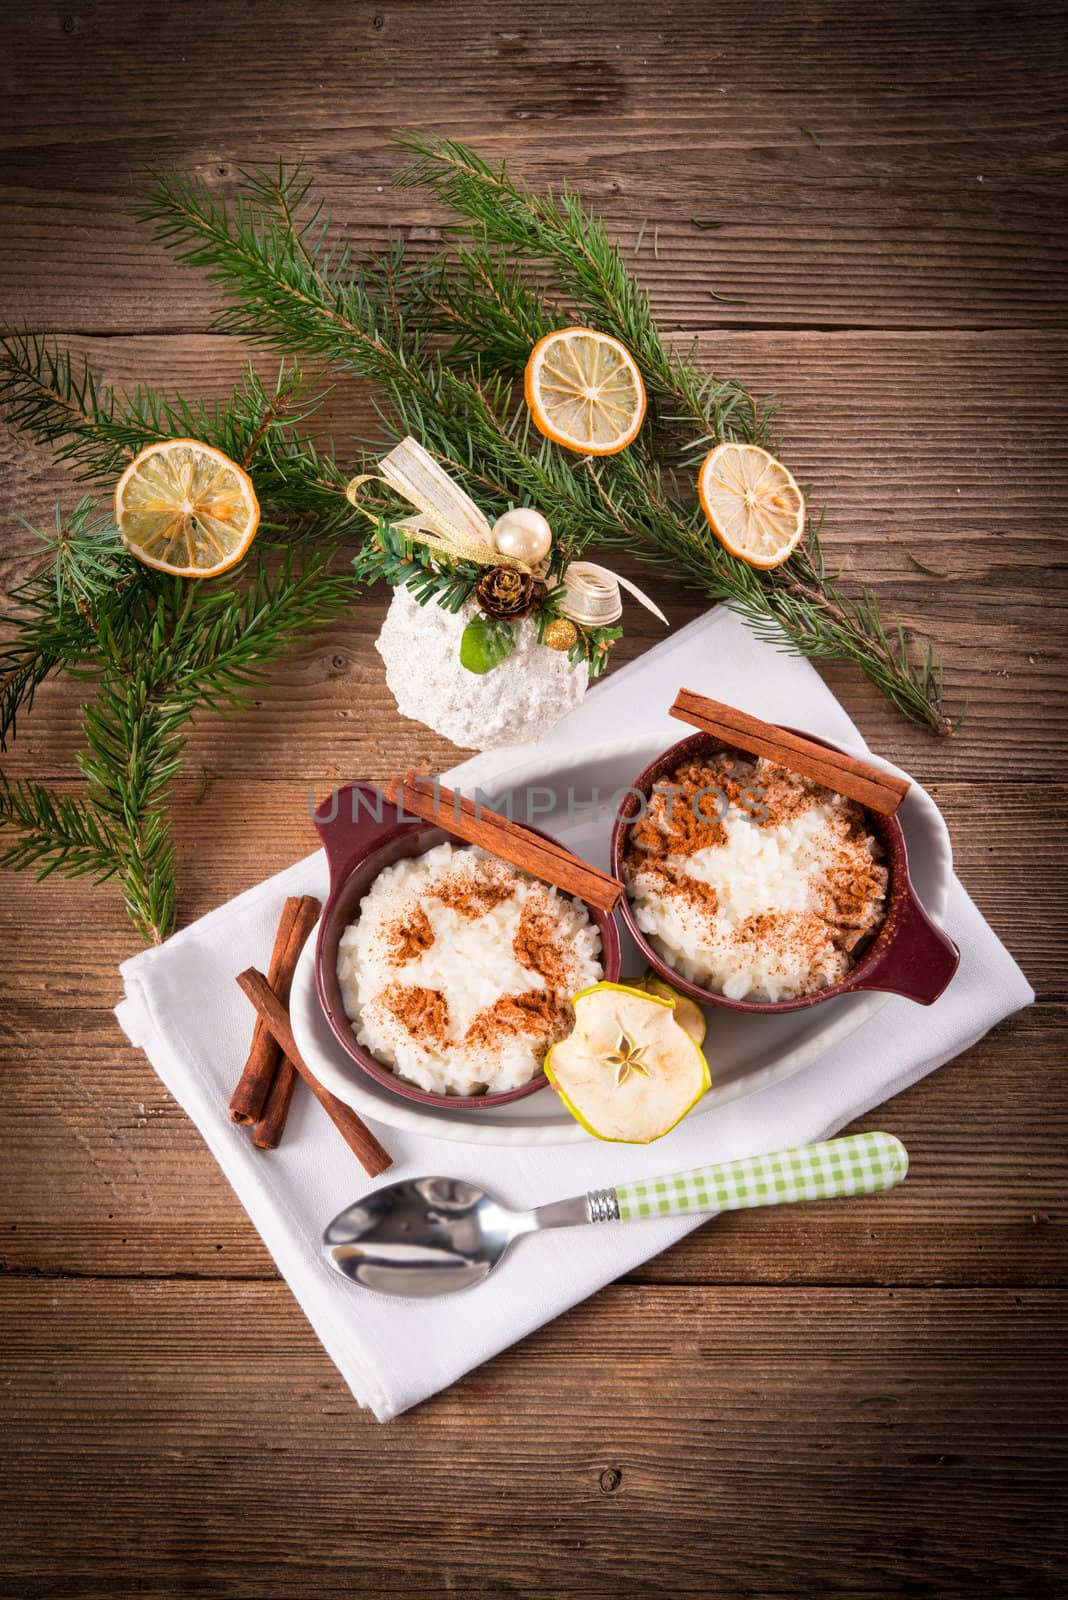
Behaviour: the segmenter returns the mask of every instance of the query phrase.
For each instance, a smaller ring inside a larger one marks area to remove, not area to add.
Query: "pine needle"
[[[915,568],[926,575],[941,579],[949,578],[950,574],[944,570],[936,568],[925,563],[906,547],[902,546],[906,557]]]

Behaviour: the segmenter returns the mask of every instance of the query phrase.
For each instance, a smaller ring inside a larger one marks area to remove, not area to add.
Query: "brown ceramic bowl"
[[[320,920],[315,960],[317,990],[327,1021],[343,1049],[367,1075],[396,1094],[418,1103],[456,1109],[479,1109],[508,1104],[548,1086],[543,1072],[519,1088],[505,1092],[471,1096],[437,1094],[407,1083],[358,1044],[344,1006],[336,970],[340,935],[358,916],[360,903],[381,870],[404,858],[418,856],[442,842],[466,843],[441,826],[398,818],[397,810],[373,784],[353,783],[338,790],[318,809],[314,821],[327,855],[330,875],[329,895]],[[621,959],[618,930],[611,914],[587,907],[600,932],[605,979],[618,980]]]
[[[620,911],[636,944],[656,972],[698,1002],[742,1012],[773,1014],[806,1008],[854,991],[872,990],[896,993],[924,1005],[932,1004],[946,988],[960,963],[958,946],[929,918],[910,881],[905,838],[898,819],[866,811],[867,822],[884,847],[889,874],[887,913],[880,928],[843,981],[799,998],[775,1002],[735,1000],[696,984],[671,968],[638,925],[628,896],[621,901]],[[753,757],[700,731],[670,747],[636,778],[613,828],[611,861],[613,874],[623,879],[623,859],[629,824],[642,808],[638,795],[648,795],[655,783],[667,779],[683,761],[727,751],[746,761]],[[801,736],[834,749],[828,742],[806,732]]]

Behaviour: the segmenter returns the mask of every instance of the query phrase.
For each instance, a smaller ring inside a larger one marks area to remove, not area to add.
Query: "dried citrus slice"
[[[147,565],[174,575],[202,578],[216,576],[236,564],[251,546],[261,514],[252,483],[246,472],[216,448],[191,439],[170,439],[147,447],[128,465],[115,490],[115,519],[128,550]]]
[[[751,444],[724,442],[713,449],[702,464],[698,481],[699,497],[708,521],[727,551],[757,568],[772,568],[785,561],[799,543],[805,524],[805,502],[798,485],[787,468],[766,450]]]
[[[535,425],[545,436],[579,453],[605,456],[619,452],[632,442],[639,430],[646,410],[645,388],[637,364],[624,345],[610,336],[587,328],[573,327],[544,336],[533,349],[525,371],[525,395]]]

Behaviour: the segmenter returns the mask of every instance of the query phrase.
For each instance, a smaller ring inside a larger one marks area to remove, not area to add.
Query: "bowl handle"
[[[960,958],[958,946],[931,919],[910,885],[900,915],[898,926],[882,958],[868,977],[855,984],[854,988],[889,992],[901,995],[923,1005],[930,1005],[942,994],[957,970]]]
[[[316,810],[313,820],[327,856],[332,890],[336,889],[379,840],[397,827],[397,810],[386,799],[381,790],[369,783],[351,783],[332,792]]]

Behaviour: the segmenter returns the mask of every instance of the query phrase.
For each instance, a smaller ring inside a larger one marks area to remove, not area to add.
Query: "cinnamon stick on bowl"
[[[603,912],[612,912],[625,892],[622,882],[596,868],[560,844],[430,780],[418,779],[411,773],[403,779],[393,779],[384,790],[387,800],[411,816],[434,824]]]
[[[894,816],[909,789],[909,780],[888,772],[868,762],[766,722],[740,710],[683,688],[679,690],[670,715],[750,754],[764,757],[789,771],[814,780],[881,815]]]

